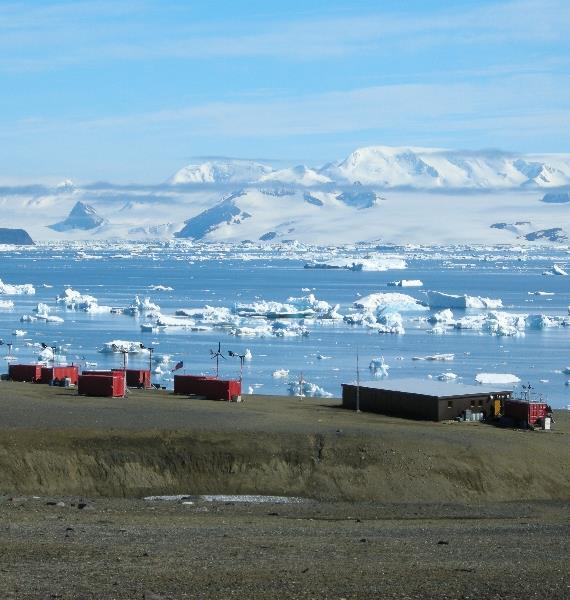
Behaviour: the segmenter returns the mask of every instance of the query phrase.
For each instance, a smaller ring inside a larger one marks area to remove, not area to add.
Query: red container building
[[[79,376],[78,387],[78,394],[83,395],[105,397],[123,397],[125,394],[124,376],[120,371],[115,374],[104,375],[98,374],[84,374]]]
[[[10,380],[21,382],[31,382],[36,383],[41,381],[42,375],[42,366],[35,364],[10,364],[8,368],[8,375]]]
[[[539,419],[543,419],[547,414],[547,404],[540,402],[529,402],[524,400],[508,399],[504,401],[503,410],[503,416],[521,422],[525,422],[529,425],[534,425]]]
[[[41,383],[46,384],[50,384],[53,380],[60,381],[69,378],[72,384],[76,385],[78,381],[78,366],[57,366],[53,367],[41,367]]]
[[[126,369],[126,381],[128,387],[138,388],[142,388],[147,389],[151,387],[151,373],[149,369]],[[122,374],[125,373],[124,369],[113,369],[114,373],[118,372]]]
[[[174,375],[174,393],[201,396],[205,397],[206,399],[231,401],[233,398],[241,395],[241,385],[239,380],[220,380],[213,377],[203,376],[181,375]]]

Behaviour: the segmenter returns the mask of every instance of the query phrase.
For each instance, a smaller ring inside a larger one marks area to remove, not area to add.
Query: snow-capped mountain
[[[106,223],[106,220],[98,215],[96,210],[91,206],[78,200],[65,220],[47,226],[52,230],[62,232],[72,230],[92,230]]]
[[[212,183],[216,184],[231,183],[244,183],[255,182],[273,171],[272,167],[254,161],[233,159],[229,160],[208,161],[203,163],[187,165],[174,174],[174,175],[169,181],[172,185],[176,185],[198,183]]]
[[[168,182],[174,185],[198,183],[222,184],[233,183],[239,184],[269,182],[291,184],[307,187],[337,183],[359,183],[380,188],[445,189],[505,189],[525,187],[535,187],[546,188],[570,185],[570,155],[523,155],[498,151],[458,151],[435,148],[372,146],[357,149],[344,159],[319,167],[298,166],[276,170],[267,164],[244,160],[232,160],[212,161],[189,165],[179,170]]]
[[[426,148],[373,146],[356,150],[343,160],[326,166],[319,172],[337,181],[359,182],[384,188],[407,187],[423,189],[444,188],[469,188],[496,189],[515,188],[523,186],[554,187],[570,184],[570,156],[561,155],[539,156],[530,155],[524,156],[494,151],[468,152]]]
[[[184,167],[168,182],[159,185],[65,184],[49,187],[39,185],[0,189],[0,209],[6,224],[26,229],[35,241],[58,239],[183,239],[237,242],[242,240],[277,241],[291,239],[326,244],[379,240],[388,243],[534,243],[567,244],[570,237],[570,155],[523,156],[499,152],[464,152],[425,148],[392,148],[377,146],[358,149],[345,159],[317,169],[305,165],[275,169],[260,162],[240,160],[209,161]]]

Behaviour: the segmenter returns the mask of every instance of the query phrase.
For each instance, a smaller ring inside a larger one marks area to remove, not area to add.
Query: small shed
[[[392,380],[363,382],[358,386],[359,406],[360,410],[400,417],[422,420],[440,421],[456,418],[469,410],[482,413],[487,417],[492,415],[494,400],[505,400],[512,397],[512,390],[507,390],[485,386],[466,385],[452,382],[447,383],[428,379],[396,379]],[[343,407],[356,410],[357,398],[357,384],[342,384]]]

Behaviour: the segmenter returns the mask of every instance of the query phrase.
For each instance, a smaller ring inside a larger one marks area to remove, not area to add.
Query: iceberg
[[[369,368],[375,375],[379,375],[383,377],[387,377],[389,373],[388,372],[390,367],[385,361],[383,355],[379,358],[373,358],[370,363]]]
[[[552,266],[552,271],[555,275],[564,276],[568,276],[568,272],[560,266],[556,264]]]
[[[427,301],[430,308],[455,308],[464,309],[468,308],[479,309],[491,309],[502,308],[502,300],[477,296],[459,295],[450,294],[434,291],[426,291]]]
[[[148,350],[144,348],[144,344],[140,342],[120,340],[112,340],[112,341],[104,343],[103,347],[98,352],[105,353],[122,353],[137,354],[143,352],[148,352]]]
[[[371,312],[375,311],[380,312],[409,312],[427,310],[427,308],[417,300],[411,296],[401,293],[392,292],[388,293],[374,293],[359,299],[353,302],[353,307]]]
[[[14,308],[14,302],[11,300],[0,300],[0,309],[10,309]]]
[[[487,373],[480,373],[475,376],[475,381],[480,384],[499,385],[506,385],[515,384],[520,382],[520,378],[515,375],[511,374]]]
[[[149,289],[152,291],[173,291],[173,288],[169,286],[159,285],[161,284],[157,285],[153,285],[149,286]]]
[[[450,309],[445,309],[441,311],[433,314],[428,318],[428,322],[432,324],[448,325],[451,326],[455,324],[455,319],[453,313]]]
[[[378,321],[374,328],[377,329],[379,333],[394,334],[401,335],[405,334],[405,329],[404,329],[402,316],[398,313],[388,313],[378,317]]]
[[[86,294],[84,295],[77,291],[70,288],[66,288],[63,293],[56,298],[57,302],[64,305],[68,310],[78,310],[90,313],[110,313],[112,309],[108,306],[99,306],[97,298]]]
[[[275,378],[287,378],[289,375],[289,370],[285,369],[277,369],[272,373],[272,377]]]
[[[160,307],[156,304],[151,302],[149,297],[145,297],[145,298],[141,300],[138,295],[136,295],[132,304],[123,311],[124,313],[129,315],[136,316],[142,313],[147,313],[151,312],[160,313]]]
[[[376,257],[378,258],[365,258],[361,259],[347,258],[342,258],[334,259],[324,262],[305,263],[304,268],[309,269],[344,269],[354,271],[364,271],[383,272],[389,270],[393,270],[406,269],[407,267],[405,260],[398,258]]]
[[[456,380],[458,376],[454,373],[450,372],[444,372],[437,376],[438,381],[449,381]]]
[[[302,397],[304,396],[315,397],[332,397],[333,395],[316,384],[305,381],[293,381],[288,383],[288,388],[289,394]]]
[[[412,357],[412,360],[417,361],[453,361],[455,355],[452,353],[445,353],[443,354],[437,354],[420,357],[421,356],[416,356]]]
[[[387,286],[394,287],[422,287],[424,283],[420,280],[399,280],[397,281],[388,282]]]

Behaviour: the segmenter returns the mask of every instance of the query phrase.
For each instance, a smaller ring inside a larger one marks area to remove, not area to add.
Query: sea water
[[[178,373],[213,374],[217,365],[210,352],[220,345],[224,358],[219,359],[219,377],[240,377],[240,360],[229,356],[228,350],[243,355],[248,348],[253,358],[243,364],[244,391],[252,388],[256,393],[287,394],[289,383],[303,379],[338,397],[341,393],[341,384],[356,380],[358,355],[360,381],[380,377],[367,368],[372,358],[384,357],[391,378],[435,378],[449,370],[459,377],[447,385],[473,384],[478,372],[516,374],[524,385],[528,382],[555,407],[567,407],[570,399],[569,375],[563,372],[570,364],[570,327],[525,329],[524,336],[498,336],[482,331],[448,329],[445,335],[433,335],[425,318],[441,308],[412,314],[403,313],[405,335],[380,334],[374,330],[335,321],[299,321],[309,331],[307,336],[287,337],[264,336],[242,337],[231,335],[229,328],[215,327],[201,332],[178,327],[143,333],[140,326],[148,321],[147,317],[68,310],[54,299],[68,287],[96,297],[100,305],[127,307],[136,295],[151,298],[167,316],[182,308],[225,307],[262,300],[283,302],[310,293],[332,304],[340,304],[339,313],[346,314],[358,298],[375,292],[400,292],[425,302],[425,290],[502,299],[505,312],[567,316],[570,303],[570,276],[546,275],[555,263],[565,268],[570,261],[568,249],[527,249],[503,247],[399,247],[356,246],[348,248],[313,248],[296,244],[273,246],[173,243],[151,242],[147,244],[101,243],[96,244],[72,243],[1,249],[0,279],[9,284],[31,283],[36,289],[36,295],[0,296],[14,301],[14,309],[0,309],[0,337],[6,344],[0,348],[0,370],[7,372],[7,342],[11,343],[16,362],[33,362],[38,356],[38,343],[58,347],[58,360],[105,369],[123,365],[123,354],[99,352],[105,343],[114,340],[132,340],[154,348],[154,355],[171,355],[154,380],[169,389],[172,385],[173,367],[182,360],[184,366]],[[304,268],[307,262],[341,256],[362,257],[370,256],[399,255],[406,261],[406,269],[379,271]],[[20,317],[31,312],[40,301],[51,306],[51,313],[64,319],[62,323],[20,322]],[[150,356],[143,352],[127,356],[129,368],[147,368]],[[388,288],[389,281],[417,278],[424,283],[422,288]],[[436,354],[454,354],[453,362],[419,361],[412,358]],[[456,318],[482,311],[452,309]],[[289,370],[288,377],[272,377],[276,370]],[[151,291],[156,284],[173,290]],[[550,292],[549,296],[528,294],[537,291]],[[26,331],[25,335],[12,335],[18,329]],[[265,319],[250,320],[254,326]]]

